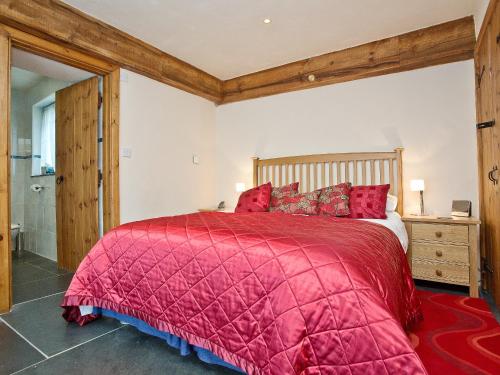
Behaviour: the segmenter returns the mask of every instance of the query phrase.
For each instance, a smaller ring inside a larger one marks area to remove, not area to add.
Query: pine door
[[[98,97],[98,78],[94,77],[78,83],[57,92],[56,98],[56,200],[58,263],[59,267],[69,270],[75,271],[81,261],[98,239]]]

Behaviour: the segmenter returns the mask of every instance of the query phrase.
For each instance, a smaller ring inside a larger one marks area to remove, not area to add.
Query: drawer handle
[[[435,234],[437,238],[441,238],[442,236],[442,232],[441,231],[437,231],[436,233],[435,231]]]
[[[436,252],[436,256],[438,257],[442,257],[443,255],[442,251],[441,250],[437,250]]]
[[[436,270],[436,275],[439,277],[443,276],[442,275],[442,271],[440,270]]]

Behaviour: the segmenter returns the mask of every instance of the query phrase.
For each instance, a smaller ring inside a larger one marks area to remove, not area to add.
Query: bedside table
[[[413,278],[457,285],[469,286],[470,297],[478,297],[479,252],[478,227],[481,221],[476,218],[441,218],[430,216],[413,216],[407,215],[402,218],[408,232],[409,244],[407,255],[412,271]]]

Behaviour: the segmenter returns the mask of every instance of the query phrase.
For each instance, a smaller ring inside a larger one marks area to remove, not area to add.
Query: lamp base
[[[412,213],[409,215],[413,216],[417,216],[421,217],[430,216],[429,214],[425,213]]]

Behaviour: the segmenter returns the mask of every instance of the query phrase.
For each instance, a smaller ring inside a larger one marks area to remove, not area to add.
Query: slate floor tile
[[[46,259],[32,252],[27,251],[23,251],[19,257],[17,253],[13,253],[12,256],[12,262],[15,263],[23,263],[28,262],[30,261],[34,263],[37,261],[41,260]]]
[[[53,275],[52,277],[36,281],[21,284],[13,285],[13,303],[16,304],[28,301],[61,292],[66,291],[71,281],[73,274],[68,273],[63,275]]]
[[[67,323],[61,316],[63,310],[59,306],[64,295],[61,294],[56,295],[18,305],[14,305],[12,311],[0,317],[6,321],[20,333],[44,353],[50,356],[108,332],[120,326],[119,322],[113,319],[100,319],[85,326],[81,327],[74,323]]]
[[[54,276],[55,274],[47,270],[35,266],[28,263],[13,263],[12,270],[12,284],[15,285],[39,280]]]
[[[9,374],[27,367],[44,359],[44,356],[41,354],[18,335],[0,320],[0,374]]]
[[[70,272],[68,271],[57,267],[57,262],[50,260],[51,259],[42,258],[41,260],[31,261],[28,260],[27,263],[48,271],[55,274],[60,275],[66,274]]]
[[[81,346],[47,360],[22,372],[23,375],[34,374],[58,374],[73,373],[93,375],[148,374],[191,375],[203,374],[210,375],[235,375],[240,373],[219,366],[202,363],[194,354],[184,357],[180,356],[178,351],[170,347],[163,341],[157,338],[146,335],[129,326],[124,327]]]

